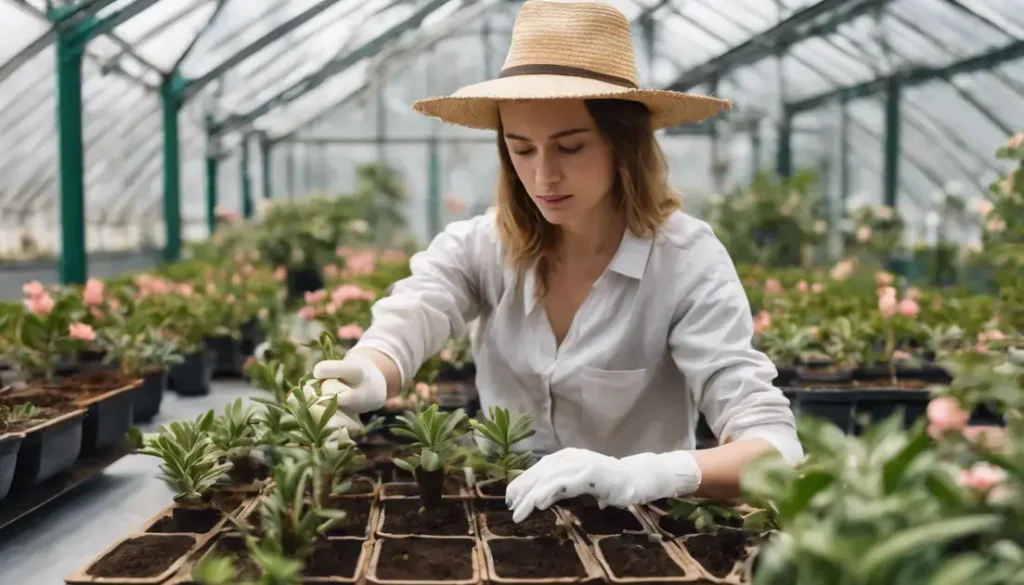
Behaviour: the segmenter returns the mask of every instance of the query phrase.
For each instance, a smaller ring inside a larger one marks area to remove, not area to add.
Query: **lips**
[[[557,194],[553,195],[538,196],[538,199],[546,203],[555,203],[567,200],[573,195],[568,195]]]

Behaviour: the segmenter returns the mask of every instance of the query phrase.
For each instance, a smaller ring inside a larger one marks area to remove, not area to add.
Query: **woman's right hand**
[[[322,360],[314,366],[313,374],[316,379],[325,381],[320,388],[324,396],[336,395],[339,410],[349,413],[359,414],[380,409],[387,398],[387,382],[385,376],[373,361],[364,356],[350,355],[340,360]]]

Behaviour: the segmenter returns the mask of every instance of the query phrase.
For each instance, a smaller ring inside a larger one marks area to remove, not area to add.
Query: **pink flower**
[[[364,329],[359,325],[354,323],[346,325],[340,327],[337,332],[338,339],[349,340],[355,340],[362,336]]]
[[[906,299],[917,301],[920,297],[920,292],[918,288],[914,287],[911,287],[906,290],[905,295],[904,295]]]
[[[307,321],[311,321],[315,319],[317,314],[316,309],[310,306],[305,306],[298,311],[298,315],[303,319]]]
[[[389,249],[384,251],[380,256],[380,261],[392,263],[403,263],[407,261],[408,257],[406,253],[400,250]]]
[[[217,293],[217,288],[215,284],[211,282],[210,282],[206,284],[205,289],[206,293],[210,295],[213,295]]]
[[[1024,145],[1024,132],[1014,134],[1007,143],[1008,148],[1018,148]]]
[[[54,307],[55,302],[51,296],[44,291],[43,293],[37,296],[33,296],[25,300],[24,303],[27,309],[34,314],[41,317],[44,317],[50,314]]]
[[[403,408],[404,404],[403,400],[401,396],[393,396],[385,401],[383,405],[385,409],[392,410],[399,410]]]
[[[236,298],[234,294],[228,294],[224,299],[226,303],[230,304],[235,302]]]
[[[103,282],[95,278],[89,278],[87,281],[83,290],[82,297],[84,304],[88,306],[94,306],[102,304],[104,299],[104,286]]]
[[[837,281],[842,281],[849,277],[853,272],[855,268],[855,261],[851,259],[847,259],[836,264],[830,271],[830,276]]]
[[[818,339],[820,334],[820,330],[818,326],[812,326],[809,331],[810,335],[813,339]]]
[[[35,298],[41,296],[46,292],[44,287],[39,281],[33,281],[23,285],[22,290],[25,295],[30,298]]]
[[[242,274],[246,276],[249,276],[253,274],[255,270],[253,266],[251,264],[247,264],[242,267]]]
[[[771,327],[772,321],[771,316],[767,311],[763,310],[754,317],[754,329],[755,333],[762,333]]]
[[[278,266],[274,271],[273,275],[275,280],[278,282],[282,282],[286,280],[287,275],[287,271],[286,267],[282,266]]]
[[[438,357],[442,360],[447,362],[451,362],[454,356],[452,350],[448,348],[443,348],[440,352]]]
[[[871,228],[868,226],[861,226],[856,233],[856,240],[861,243],[867,242],[870,239],[872,232]]]
[[[1002,218],[994,217],[988,221],[985,226],[986,231],[993,233],[999,233],[1005,231],[1007,226],[1006,222]]]
[[[235,286],[240,286],[242,283],[242,278],[240,274],[237,273],[232,276],[231,280],[231,284]]]
[[[967,489],[972,489],[981,492],[986,492],[1007,480],[1007,472],[1002,468],[986,462],[980,462],[975,464],[969,469],[961,471],[959,482],[961,486]]]
[[[783,288],[780,282],[775,278],[770,278],[765,281],[764,289],[765,287],[765,293],[770,295],[779,294],[783,292]]]
[[[914,317],[918,315],[919,311],[918,303],[914,300],[907,298],[899,302],[898,309],[899,314],[905,317]]]
[[[346,256],[346,274],[353,276],[359,276],[372,274],[376,267],[376,255],[371,251],[364,252],[352,253]]]
[[[823,292],[824,290],[824,286],[820,283],[816,282],[811,285],[811,292],[814,294],[819,294]]]
[[[178,294],[184,297],[191,297],[194,291],[192,286],[188,284],[183,284],[178,285],[176,289]]]
[[[809,286],[806,280],[800,280],[797,285],[797,289],[801,292],[807,292],[809,288]]]
[[[94,341],[96,337],[93,328],[87,324],[81,323],[71,323],[69,326],[69,336],[73,339],[89,342]]]
[[[90,313],[95,321],[101,321],[105,318],[105,314],[103,312],[100,308],[94,306],[90,308]]]
[[[888,272],[884,271],[877,271],[875,275],[876,284],[881,287],[891,286],[895,281],[894,275]]]
[[[986,351],[988,348],[989,342],[994,341],[1003,341],[1007,338],[1000,330],[994,329],[990,329],[978,333],[976,349],[979,351]]]
[[[363,289],[355,285],[348,284],[337,287],[331,292],[331,302],[343,306],[346,302],[364,300],[373,301],[375,296],[372,292]]]
[[[883,317],[888,319],[895,315],[898,309],[898,303],[895,288],[888,286],[881,289],[879,297],[878,306],[880,312]]]
[[[322,271],[325,278],[329,279],[333,279],[339,276],[340,271],[337,265],[333,264],[328,264],[323,267]]]
[[[326,295],[326,291],[322,289],[315,291],[306,291],[304,295],[304,299],[307,304],[315,304],[319,303],[323,301]]]
[[[971,414],[960,406],[955,397],[943,396],[932,399],[929,403],[926,411],[929,423],[928,430],[929,434],[935,437],[945,432],[960,431],[966,427],[970,419]]]
[[[903,350],[895,350],[892,355],[892,361],[908,361],[912,359],[911,354]]]

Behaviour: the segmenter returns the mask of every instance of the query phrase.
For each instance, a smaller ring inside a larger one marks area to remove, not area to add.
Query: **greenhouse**
[[[0,0],[0,583],[184,585],[650,583],[793,585],[1024,584],[1024,1],[1012,0]]]

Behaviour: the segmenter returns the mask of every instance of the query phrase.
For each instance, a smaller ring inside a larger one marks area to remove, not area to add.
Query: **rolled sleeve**
[[[766,440],[788,461],[796,463],[803,457],[789,400],[772,383],[778,372],[768,356],[752,347],[753,322],[747,297],[727,251],[714,236],[708,236],[692,254],[683,286],[680,314],[670,333],[669,343],[674,362],[685,377],[698,406],[721,443],[757,438]]]
[[[428,248],[412,256],[410,260],[411,276],[396,282],[389,296],[379,299],[371,308],[371,325],[355,346],[379,350],[394,360],[400,372],[404,388],[427,359],[438,353],[449,338],[463,335],[469,322],[480,312],[480,274],[481,258],[493,245],[493,235],[486,229],[489,216],[478,217],[449,224],[443,232],[434,238]]]

